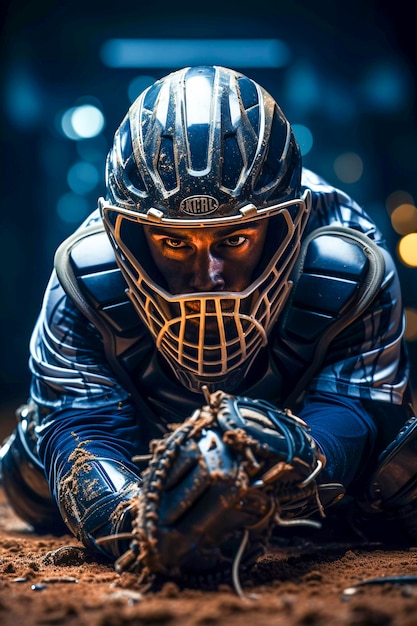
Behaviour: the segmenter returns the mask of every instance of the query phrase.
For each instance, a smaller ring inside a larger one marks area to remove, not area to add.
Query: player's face
[[[144,230],[153,260],[166,282],[169,290],[173,294],[183,294],[193,292],[231,291],[240,292],[249,286],[263,250],[267,227],[267,220],[260,220],[242,226],[210,227],[187,229],[172,228],[153,226],[145,227]]]

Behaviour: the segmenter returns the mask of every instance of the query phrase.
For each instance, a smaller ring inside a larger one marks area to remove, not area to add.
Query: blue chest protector
[[[279,405],[294,408],[311,378],[325,361],[329,345],[336,336],[363,313],[378,292],[384,276],[385,265],[381,251],[370,239],[361,233],[344,227],[330,226],[315,230],[305,238],[292,277],[293,286],[287,303],[272,332],[268,346],[262,350],[244,379],[225,391],[254,398],[261,397]],[[65,241],[57,251],[55,264],[59,280],[68,295],[101,334],[106,357],[114,373],[132,396],[143,414],[148,415],[153,423],[175,421],[201,405],[201,398],[195,392],[189,391],[177,380],[157,352],[154,342],[126,294],[126,284],[116,263],[112,247],[103,228],[95,226],[78,232]]]

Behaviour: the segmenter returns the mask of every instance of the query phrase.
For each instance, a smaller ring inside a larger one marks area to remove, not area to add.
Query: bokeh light
[[[301,152],[303,156],[307,154],[312,149],[313,145],[313,137],[312,133],[308,127],[304,125],[300,124],[293,124],[292,127],[295,136],[300,148]]]
[[[386,200],[386,209],[390,215],[399,205],[404,204],[409,204],[413,205],[414,201],[412,196],[408,191],[402,190],[395,190],[389,194]]]
[[[3,90],[3,94],[5,110],[7,116],[15,125],[24,131],[30,130],[38,125],[42,119],[43,105],[43,93],[37,77],[24,65],[20,63],[16,63],[12,71],[9,71],[6,80],[6,89]]]
[[[402,263],[410,267],[417,267],[417,233],[410,233],[401,238],[398,244],[398,255]]]
[[[79,140],[91,138],[100,134],[104,128],[105,124],[105,119],[103,114],[99,108],[91,104],[83,104],[83,105],[72,107],[64,112],[61,118],[61,127],[62,131],[67,138],[74,140]]]
[[[334,162],[334,170],[337,177],[344,183],[355,183],[359,181],[363,173],[363,162],[360,156],[354,152],[345,152],[337,157]]]
[[[391,221],[393,229],[398,233],[402,235],[405,235],[417,230],[417,208],[412,204],[401,204],[394,209],[391,215]]]
[[[405,336],[406,341],[417,341],[417,309],[410,307],[405,307],[406,326],[405,333],[404,338]]]
[[[290,66],[286,79],[285,89],[289,108],[299,116],[320,108],[321,99],[320,94],[321,90],[319,73],[316,67],[306,60],[296,62]]]
[[[259,38],[249,37],[245,39],[205,38],[197,38],[153,39],[148,37],[143,39],[129,38],[116,38],[105,41],[100,50],[100,56],[104,65],[113,68],[129,68],[150,67],[159,68],[178,68],[190,65],[223,65],[231,67],[278,68],[287,65],[291,57],[289,45],[284,41],[276,38],[271,39],[263,37]]]
[[[89,194],[97,185],[99,181],[99,176],[98,169],[91,163],[84,161],[79,161],[70,168],[67,175],[67,181],[70,188],[74,193],[81,195]]]
[[[402,107],[407,102],[410,91],[410,82],[407,73],[404,68],[404,65],[392,60],[387,61],[383,60],[368,67],[365,73],[361,87],[362,94],[366,102],[374,109],[391,112]]]
[[[86,198],[70,192],[61,196],[58,201],[56,209],[59,217],[65,224],[77,225],[81,223],[88,215],[90,208],[89,204]]]

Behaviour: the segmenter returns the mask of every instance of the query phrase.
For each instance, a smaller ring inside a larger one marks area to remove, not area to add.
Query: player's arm
[[[88,546],[95,546],[96,537],[113,531],[121,526],[130,499],[138,481],[138,470],[130,461],[131,457],[140,450],[139,429],[134,409],[128,395],[115,379],[106,364],[100,338],[88,322],[63,293],[57,281],[53,278],[47,292],[43,309],[31,341],[32,399],[37,409],[38,417],[37,433],[39,458],[44,467],[50,490],[69,529]],[[107,544],[106,551],[111,552],[113,547]]]

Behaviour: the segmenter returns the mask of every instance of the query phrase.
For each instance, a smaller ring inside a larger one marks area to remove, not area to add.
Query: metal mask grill
[[[306,194],[303,198],[258,210],[252,211],[242,210],[241,215],[210,220],[210,225],[217,223],[221,226],[268,218],[279,219],[281,237],[269,261],[265,260],[263,270],[243,292],[199,292],[183,294],[171,294],[161,286],[151,274],[152,270],[145,267],[143,248],[141,257],[124,235],[134,224],[142,226],[154,222],[156,213],[152,208],[148,217],[129,210],[107,205],[103,201],[101,208],[105,226],[114,246],[118,263],[128,285],[128,295],[142,319],[154,338],[157,348],[170,365],[175,375],[191,389],[197,392],[203,383],[213,388],[224,383],[224,378],[237,373],[243,375],[267,341],[268,333],[286,301],[291,286],[289,275],[298,255],[300,240],[309,212],[310,195]],[[184,221],[160,217],[160,222],[171,226],[184,227]],[[201,227],[201,221],[187,221],[187,227]]]
[[[200,296],[198,300],[185,298],[168,306],[172,316],[169,320],[161,315],[161,297],[136,303],[146,311],[148,325],[156,341],[157,348],[174,367],[183,367],[198,377],[223,377],[231,369],[241,366],[250,356],[258,345],[266,343],[266,334],[262,325],[255,319],[241,312],[241,307],[245,308],[245,300],[228,297]],[[198,307],[198,312],[192,312],[192,308]],[[225,305],[230,308],[225,311]]]

